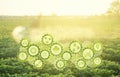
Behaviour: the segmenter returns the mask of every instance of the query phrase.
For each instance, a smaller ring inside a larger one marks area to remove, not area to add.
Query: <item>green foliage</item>
[[[16,57],[14,56],[16,56],[18,51],[19,51],[19,47],[17,43],[11,38],[9,36],[8,38],[2,37],[4,38],[0,38],[0,58]]]
[[[100,40],[104,46],[103,47],[102,59],[104,60],[102,64],[98,67],[94,68],[90,69],[92,68],[87,67],[87,69],[82,70],[78,70],[75,66],[74,64],[70,63],[69,64],[63,71],[57,70],[55,69],[53,65],[47,64],[45,64],[45,66],[43,69],[39,70],[35,69],[27,62],[20,62],[16,57],[17,53],[19,50],[19,46],[13,39],[11,35],[11,33],[14,27],[21,24],[22,25],[29,25],[30,21],[30,17],[29,19],[23,17],[19,18],[20,17],[13,18],[15,17],[11,18],[7,17],[9,18],[0,18],[0,77],[120,77],[120,47],[119,28],[120,24],[119,20],[115,19],[116,18],[111,19],[107,19],[101,18],[97,19],[93,18],[89,19],[83,19],[78,18],[78,20],[73,20],[72,24],[74,22],[81,25],[84,23],[85,27],[89,22],[89,27],[91,27],[93,25],[99,25],[96,27],[100,28],[100,26],[105,26],[104,31],[105,29],[108,33],[107,33],[102,36],[109,37],[106,39],[101,38],[99,39],[92,39],[95,40]],[[52,20],[50,20],[43,18],[42,23],[42,24],[47,25],[44,20],[49,21],[48,24],[52,25],[53,23],[51,22]],[[114,32],[118,38],[111,38],[112,37],[113,37]],[[69,20],[68,21],[63,23],[64,25],[68,24]],[[54,19],[56,22],[54,24],[59,22],[56,19]],[[110,35],[111,37],[105,35],[109,33]],[[65,19],[61,20],[59,21],[65,21]],[[111,29],[109,28],[108,30],[108,27],[111,27]],[[87,20],[87,24],[86,22]],[[107,25],[109,26],[106,26]],[[115,27],[112,27],[113,26]]]
[[[120,43],[120,39],[118,38],[116,39],[108,39],[110,40],[106,39],[102,40],[104,46],[102,47],[104,47],[103,50],[102,58],[106,60],[114,61],[120,63],[120,46],[119,48]]]

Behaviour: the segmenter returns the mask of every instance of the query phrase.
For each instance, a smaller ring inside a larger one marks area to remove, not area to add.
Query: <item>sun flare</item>
[[[55,14],[60,15],[99,15],[105,13],[108,8],[110,4],[113,0],[0,0],[0,15],[36,15],[40,14],[47,15]]]

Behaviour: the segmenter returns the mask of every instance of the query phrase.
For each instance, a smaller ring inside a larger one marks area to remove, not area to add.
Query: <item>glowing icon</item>
[[[41,52],[41,56],[43,59],[47,59],[49,56],[49,52],[47,51],[43,51]]]
[[[35,67],[37,68],[41,68],[43,64],[44,63],[40,60],[36,60],[34,64]]]
[[[70,49],[73,53],[77,53],[81,50],[81,46],[79,42],[74,41],[74,43],[73,41],[70,45]]]
[[[101,63],[101,58],[100,57],[96,57],[94,60],[94,62],[97,66],[98,65]]]
[[[100,43],[96,43],[95,45],[94,43],[94,48],[96,51],[100,51],[102,49],[102,45]]]
[[[78,60],[77,63],[77,67],[80,68],[84,68],[86,65],[85,61],[81,60]]]
[[[83,57],[86,59],[91,59],[93,56],[93,51],[90,49],[87,49],[83,50]]]
[[[24,52],[20,52],[18,56],[20,60],[26,60],[27,56],[28,55]]]
[[[51,51],[53,55],[58,55],[62,52],[62,48],[61,45],[57,44],[53,44],[55,45],[51,46]]]
[[[59,70],[63,70],[67,64],[67,63],[71,62],[75,62],[75,64],[76,68],[82,70],[80,69],[84,69],[88,66],[89,67],[95,67],[101,64],[102,63],[102,59],[98,56],[100,56],[102,52],[102,44],[97,42],[96,44],[95,42],[95,44],[89,41],[84,41],[81,45],[78,41],[74,41],[70,43],[68,48],[67,48],[68,50],[63,50],[63,47],[58,43],[53,42],[53,39],[51,35],[47,34],[45,34],[42,38],[42,42],[30,45],[28,44],[32,44],[26,39],[21,40],[20,45],[21,45],[20,48],[18,56],[19,59],[23,61],[27,61],[28,63],[32,65],[36,68],[41,69],[44,65],[44,60],[45,62],[49,61],[49,59],[53,62],[55,60],[56,60],[55,63],[51,63],[54,64],[56,69]],[[39,45],[43,45],[41,46],[39,48]],[[64,51],[68,51],[66,52]],[[68,52],[69,50],[70,52]]]
[[[29,43],[28,40],[24,39],[21,41],[21,45],[24,47],[28,46]]]
[[[62,57],[63,57],[64,60],[70,60],[71,58],[71,54],[69,52],[65,52]]]
[[[28,50],[29,54],[32,56],[34,56],[38,54],[39,52],[39,48],[37,46],[33,45],[31,45]]]
[[[59,60],[57,61],[56,62],[56,67],[58,70],[62,70],[65,66],[65,65],[64,61],[60,60]]]
[[[45,34],[42,38],[42,42],[47,45],[51,44],[53,40],[52,36],[48,34]]]

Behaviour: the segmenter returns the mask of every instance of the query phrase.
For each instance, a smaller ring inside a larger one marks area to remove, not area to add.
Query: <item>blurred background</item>
[[[19,76],[26,77],[40,77],[38,76],[45,77],[120,77],[120,0],[68,0],[0,0],[0,77],[21,77]],[[89,69],[89,68],[82,70],[78,70],[71,65],[63,71],[57,71],[48,64],[43,70],[37,70],[27,63],[18,61],[16,57],[19,50],[19,43],[22,38],[28,38],[33,41],[40,41],[42,35],[47,34],[51,34],[51,35],[64,46],[74,40],[85,41],[100,41],[103,45],[103,50],[102,57],[104,61],[104,63],[100,66],[94,69]]]

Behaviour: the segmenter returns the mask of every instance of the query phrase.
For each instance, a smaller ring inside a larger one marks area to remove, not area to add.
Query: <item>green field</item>
[[[34,19],[36,18],[33,16],[25,16],[21,17],[17,16],[0,16],[0,77],[120,77],[120,18],[116,17],[98,16],[92,16],[88,17],[76,16],[41,16],[39,20],[39,21]],[[103,51],[101,56],[103,60],[103,64],[98,67],[94,68],[87,68],[83,70],[79,70],[75,68],[73,64],[69,64],[69,66],[65,68],[65,69],[61,71],[57,70],[50,64],[46,64],[44,68],[42,70],[40,69],[36,69],[28,63],[19,61],[17,57],[17,54],[19,51],[20,44],[16,42],[12,34],[13,30],[18,26],[24,26],[28,28],[29,36],[32,41],[39,41],[40,37],[46,33],[52,34],[56,41],[59,41],[65,48],[71,41],[78,40],[83,42],[84,41],[98,41],[102,43],[103,45]],[[31,31],[35,31],[34,33]]]

